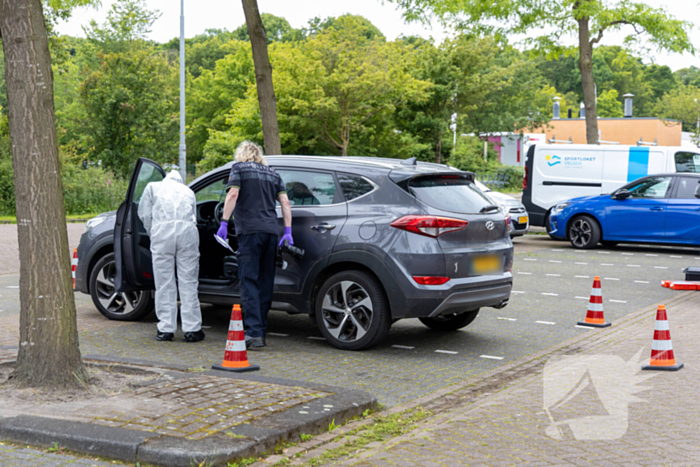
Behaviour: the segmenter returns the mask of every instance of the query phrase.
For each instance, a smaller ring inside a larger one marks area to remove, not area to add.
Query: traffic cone
[[[586,317],[584,321],[579,321],[576,325],[583,326],[602,328],[611,326],[611,323],[606,323],[604,318],[602,293],[600,277],[596,276],[594,280],[587,313]]]
[[[73,289],[75,289],[76,275],[76,270],[78,263],[78,257],[77,248],[75,248],[73,252],[73,254],[71,262],[72,280],[73,284]]]
[[[651,353],[650,364],[642,366],[642,370],[675,371],[680,369],[685,365],[682,363],[676,363],[673,350],[666,310],[664,305],[659,305],[658,307]]]
[[[237,304],[233,306],[225,350],[224,362],[220,365],[213,365],[212,369],[225,371],[238,372],[246,372],[260,370],[259,366],[248,363],[241,309]]]

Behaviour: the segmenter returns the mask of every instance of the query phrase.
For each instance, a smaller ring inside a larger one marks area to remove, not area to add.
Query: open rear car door
[[[152,261],[150,249],[150,239],[143,224],[138,216],[138,205],[148,183],[162,181],[165,177],[165,173],[161,166],[151,160],[144,158],[139,158],[131,178],[125,202],[118,208],[114,233],[114,244],[116,268],[115,283],[116,290],[120,292],[147,290],[155,290]]]

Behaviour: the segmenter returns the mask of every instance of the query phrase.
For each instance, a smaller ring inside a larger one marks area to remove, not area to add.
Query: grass
[[[86,221],[92,218],[97,216],[99,214],[82,214],[80,215],[67,215],[65,219],[69,222],[77,222]],[[16,216],[0,216],[0,223],[16,224],[17,222]]]

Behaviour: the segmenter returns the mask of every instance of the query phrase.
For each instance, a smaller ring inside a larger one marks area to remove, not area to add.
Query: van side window
[[[628,188],[632,198],[637,198],[656,199],[665,198],[671,182],[671,177],[653,177],[651,178],[647,178]]]
[[[681,173],[700,173],[700,154],[691,153],[687,152],[679,152],[675,154],[676,172]]]
[[[700,179],[696,178],[684,177],[678,178],[678,188],[677,193],[675,197],[677,199],[696,199],[695,195],[696,191],[700,186]]]

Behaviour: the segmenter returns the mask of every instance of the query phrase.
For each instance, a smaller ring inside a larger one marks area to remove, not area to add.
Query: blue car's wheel
[[[578,216],[571,221],[568,230],[568,237],[571,243],[575,248],[584,249],[591,249],[596,247],[601,237],[600,227],[595,219],[589,216]]]

